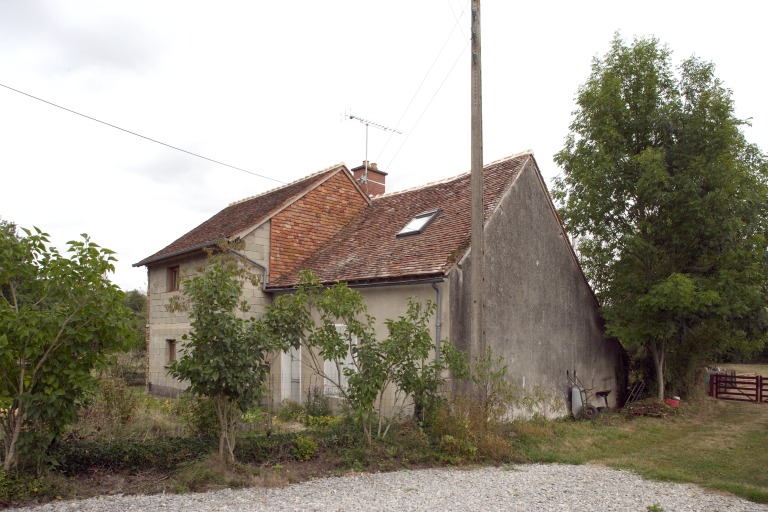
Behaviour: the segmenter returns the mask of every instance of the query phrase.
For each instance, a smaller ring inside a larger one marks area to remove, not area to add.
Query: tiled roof
[[[303,262],[300,268],[313,270],[323,284],[340,281],[351,283],[408,280],[444,275],[470,247],[471,207],[470,172],[454,178],[408,190],[374,197],[371,206],[364,209],[361,215],[344,228],[319,251]],[[529,152],[488,164],[484,169],[484,208],[486,221],[497,206],[503,195],[525,164],[532,158]],[[397,234],[415,215],[440,208],[440,212],[422,233],[398,238]],[[297,275],[294,271],[268,283],[267,288],[285,288],[297,285]]]
[[[338,164],[286,185],[246,199],[233,203],[163,249],[135,264],[132,266],[143,266],[170,257],[187,253],[200,248],[212,245],[218,240],[232,237],[243,231],[258,225],[291,203],[304,194],[317,184],[328,178],[335,173],[347,168],[342,164]]]

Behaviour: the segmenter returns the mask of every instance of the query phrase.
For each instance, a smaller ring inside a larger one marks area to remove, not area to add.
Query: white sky
[[[386,171],[389,191],[412,187],[470,170],[470,105],[469,0],[189,1],[84,1],[0,0],[0,83],[152,138],[286,183],[341,161],[353,168],[365,158],[365,127],[356,121],[341,121],[345,111],[404,132],[395,136],[370,128],[368,157]],[[671,48],[675,64],[694,54],[716,64],[716,74],[733,93],[738,116],[753,119],[746,138],[765,149],[768,132],[765,55],[768,39],[764,2],[642,1],[523,2],[484,0],[482,4],[482,47],[485,163],[532,148],[547,180],[560,173],[552,160],[567,135],[577,89],[588,78],[592,57],[605,55],[615,30],[626,38],[654,35]],[[146,270],[130,265],[162,248],[234,201],[276,187],[278,183],[202,160],[94,122],[0,87],[0,218],[47,231],[63,250],[65,242],[87,232],[95,242],[116,251],[119,259],[114,281],[125,290],[146,289]]]

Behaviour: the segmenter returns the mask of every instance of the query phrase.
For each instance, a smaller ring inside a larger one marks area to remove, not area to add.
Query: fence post
[[[715,392],[716,386],[715,382],[716,380],[717,374],[712,373],[710,374],[709,375],[709,396],[716,397]]]
[[[763,398],[762,396],[763,378],[761,375],[757,375],[756,378],[756,401],[758,404],[762,403]]]

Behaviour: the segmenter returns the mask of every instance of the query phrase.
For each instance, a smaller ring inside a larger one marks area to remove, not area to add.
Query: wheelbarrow
[[[571,411],[575,419],[581,419],[594,420],[597,416],[598,412],[598,408],[590,403],[593,389],[586,388],[576,374],[574,369],[572,376],[570,370],[567,370],[567,375],[571,392]],[[604,393],[605,396],[601,395],[607,403],[607,393]]]

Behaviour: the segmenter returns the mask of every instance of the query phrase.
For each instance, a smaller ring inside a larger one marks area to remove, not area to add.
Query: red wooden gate
[[[764,403],[768,403],[768,379],[758,375],[709,374],[709,395],[720,399],[738,401]]]

